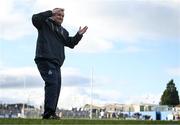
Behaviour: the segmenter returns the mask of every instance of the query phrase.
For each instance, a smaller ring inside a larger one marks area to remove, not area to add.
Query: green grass
[[[140,120],[142,121],[134,120],[97,120],[81,119],[69,119],[53,120],[49,120],[33,119],[0,119],[0,125],[14,125],[12,124],[21,125],[31,124],[38,125],[62,125],[66,124],[71,125],[71,124],[73,125],[77,124],[76,125],[82,124],[80,125],[92,125],[90,124],[101,125],[105,124],[108,125],[119,125],[117,124],[124,125],[180,125],[180,121],[146,121]]]

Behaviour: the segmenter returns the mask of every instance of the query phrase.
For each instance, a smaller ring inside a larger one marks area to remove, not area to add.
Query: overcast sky
[[[83,105],[90,102],[92,74],[93,74],[93,104],[121,103],[153,103],[158,104],[161,96],[166,87],[166,84],[173,78],[177,88],[180,93],[180,0],[75,0],[0,0],[0,88],[0,102],[6,103],[25,102],[37,105],[42,105],[44,98],[44,84],[33,60],[34,59],[37,35],[37,31],[33,26],[31,22],[31,18],[33,14],[59,7],[65,8],[65,15],[63,25],[69,32],[73,36],[77,31],[80,26],[89,26],[88,31],[83,37],[80,43],[73,50],[66,47],[66,59],[62,69],[62,89],[58,106],[61,108],[69,108]]]

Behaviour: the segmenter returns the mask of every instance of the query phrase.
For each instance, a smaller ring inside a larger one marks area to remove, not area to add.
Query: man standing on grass
[[[56,110],[59,96],[61,87],[61,69],[60,69],[64,61],[65,57],[64,47],[66,46],[72,48],[74,48],[82,38],[88,27],[86,26],[83,28],[80,27],[78,31],[74,37],[70,37],[68,31],[64,28],[63,28],[61,24],[62,24],[64,16],[64,9],[60,8],[55,8],[55,9],[39,13],[32,16],[32,21],[33,25],[37,28],[38,32],[38,36],[37,40],[35,61],[42,78],[45,82],[45,91],[44,110],[43,119],[59,119],[59,118],[56,114]]]

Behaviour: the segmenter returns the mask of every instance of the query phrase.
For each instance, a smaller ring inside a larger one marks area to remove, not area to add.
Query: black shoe
[[[60,120],[60,117],[55,114],[51,114],[53,115],[45,115],[44,114],[43,119],[51,119]]]
[[[60,120],[60,117],[55,114],[54,114],[50,116],[50,119]]]
[[[50,115],[44,115],[43,114],[42,119],[49,119],[50,117]]]

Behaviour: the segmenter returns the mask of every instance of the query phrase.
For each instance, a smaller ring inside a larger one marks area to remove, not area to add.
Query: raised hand
[[[80,25],[78,32],[81,36],[82,35],[87,31],[88,27],[86,25],[85,27],[81,29],[81,27]]]

